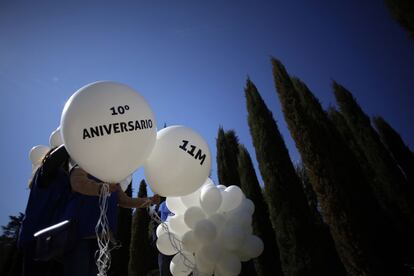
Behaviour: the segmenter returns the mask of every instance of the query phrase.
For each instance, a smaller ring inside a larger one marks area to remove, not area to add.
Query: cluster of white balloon
[[[237,186],[216,186],[208,178],[211,167],[211,155],[208,145],[200,135],[187,127],[176,125],[165,128],[157,132],[154,114],[144,98],[133,89],[123,84],[107,81],[101,81],[84,86],[71,96],[64,107],[59,128],[50,135],[50,146],[55,147],[63,144],[68,152],[73,163],[77,164],[90,174],[108,183],[121,183],[125,191],[133,172],[143,165],[146,178],[153,192],[166,197],[168,206],[175,214],[165,225],[166,234],[159,231],[157,245],[162,253],[176,255],[178,248],[171,243],[171,237],[175,237],[183,247],[170,264],[173,275],[186,275],[194,269],[193,273],[200,272],[218,275],[237,275],[240,270],[240,262],[259,256],[264,246],[259,238],[251,234],[251,216],[254,210],[254,204],[246,198]],[[46,146],[35,146],[29,154],[35,171],[50,148]],[[184,260],[193,260],[193,265],[185,266],[191,270],[184,270]]]
[[[167,221],[159,225],[157,229],[157,247],[162,254],[169,255],[175,255],[170,264],[170,271],[175,276],[187,275],[191,272],[195,275],[218,275],[225,276],[238,275],[241,270],[241,261],[247,261],[260,255],[263,250],[263,243],[260,238],[252,234],[252,215],[254,211],[254,205],[252,201],[247,199],[239,187],[233,185],[228,187],[221,185],[216,186],[209,177],[200,189],[191,194],[180,197],[167,197],[166,202],[168,209],[175,214],[168,217]]]

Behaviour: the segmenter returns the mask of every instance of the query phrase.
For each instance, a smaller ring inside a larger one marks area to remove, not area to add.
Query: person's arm
[[[153,204],[158,204],[160,199],[158,195],[154,195],[153,197],[143,198],[133,198],[129,197],[126,193],[121,190],[123,189],[119,189],[119,206],[123,208],[143,208],[148,207]]]
[[[72,171],[70,178],[71,185],[72,189],[73,190],[82,194],[86,195],[95,196],[99,196],[100,194],[103,183],[98,182],[90,178],[89,177],[87,172],[80,168],[74,168]],[[110,183],[109,186],[109,192],[111,193],[117,191],[119,188],[119,184],[115,183]]]
[[[72,190],[80,193],[85,195],[94,196],[99,196],[101,187],[101,185],[95,181],[89,178],[87,173],[83,170],[80,168],[74,168],[71,173],[70,179]]]

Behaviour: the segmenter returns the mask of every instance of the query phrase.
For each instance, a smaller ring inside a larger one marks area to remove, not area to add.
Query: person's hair
[[[28,188],[31,189],[32,187],[33,182],[36,171],[40,169],[44,164],[51,154],[57,147],[53,147],[46,153],[41,162],[41,165],[36,170],[32,172],[32,174],[28,182]],[[67,163],[67,162],[68,161],[64,162]]]

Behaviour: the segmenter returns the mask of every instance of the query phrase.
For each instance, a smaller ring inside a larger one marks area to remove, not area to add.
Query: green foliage
[[[128,270],[130,247],[131,234],[132,214],[132,209],[126,208],[118,207],[118,216],[117,233],[116,237],[121,246],[118,250],[113,251],[112,256],[111,267],[108,275],[114,275],[119,276],[124,275],[128,275]],[[132,196],[132,181],[124,192],[130,197]]]
[[[275,231],[280,253],[282,267],[285,275],[327,275],[315,251],[315,229],[312,223],[310,212],[300,181],[296,173],[283,139],[273,118],[272,114],[268,109],[252,81],[248,79],[245,88],[245,92],[248,114],[248,122],[255,149],[260,171],[262,176],[269,206],[269,211],[272,224]]]
[[[363,151],[369,164],[374,171],[376,184],[372,188],[379,203],[389,219],[393,219],[393,224],[403,233],[410,235],[414,230],[414,202],[410,200],[409,193],[407,189],[407,182],[397,164],[388,151],[382,143],[379,136],[371,125],[369,117],[366,115],[353,96],[347,89],[335,82],[334,81],[333,86],[336,99],[342,113],[358,144]]]
[[[295,86],[283,65],[277,59],[272,59],[274,79],[284,115],[292,136],[301,155],[303,162],[307,169],[308,175],[321,207],[325,222],[328,224],[339,255],[348,273],[352,275],[369,275],[377,273],[381,275],[386,271],[394,271],[393,257],[389,255],[387,243],[384,244],[385,237],[381,230],[388,228],[378,215],[378,207],[366,184],[361,170],[355,158],[327,117],[320,104],[303,83]],[[382,247],[377,246],[382,243]]]
[[[414,1],[410,0],[384,0],[387,5],[391,13],[394,18],[409,34],[413,39],[414,37]]]
[[[374,117],[373,121],[377,130],[380,135],[382,141],[385,145],[404,172],[407,180],[412,187],[414,187],[414,153],[410,149],[404,142],[399,133],[387,122],[383,118],[379,116],[380,117]]]
[[[283,275],[280,260],[280,255],[272,225],[270,221],[268,207],[264,199],[253,165],[251,158],[247,150],[243,145],[239,145],[238,166],[240,177],[241,188],[245,194],[255,205],[255,210],[252,223],[254,234],[258,236],[263,240],[264,246],[264,252],[256,259],[255,264],[256,270],[258,275]]]
[[[152,263],[150,259],[151,255],[151,246],[148,234],[148,229],[150,221],[150,217],[147,208],[140,208],[135,210],[132,221],[132,231],[131,238],[130,255],[128,275],[131,276],[145,276],[151,268],[150,265]],[[147,191],[146,184],[144,180],[142,180],[139,188],[138,197],[142,198],[147,197]]]
[[[237,165],[238,145],[238,139],[234,131],[230,130],[225,132],[221,126],[218,131],[218,135],[216,143],[217,147],[217,163],[218,171],[217,171],[219,183],[226,186],[235,185],[240,186],[240,183]]]
[[[20,212],[19,215],[15,216],[9,216],[9,221],[7,225],[5,226],[1,226],[3,233],[0,237],[0,241],[6,241],[13,242],[17,241],[17,239],[20,227],[22,223],[23,217],[24,219],[24,214]]]

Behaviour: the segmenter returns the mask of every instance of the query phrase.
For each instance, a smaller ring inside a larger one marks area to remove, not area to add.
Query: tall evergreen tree
[[[338,83],[334,82],[333,87],[336,99],[342,113],[354,135],[360,147],[364,152],[369,163],[374,170],[376,185],[372,187],[378,201],[381,205],[382,209],[386,212],[389,218],[394,220],[393,223],[398,226],[402,232],[406,231],[407,235],[411,235],[414,230],[414,202],[410,201],[407,184],[403,174],[396,163],[380,140],[380,138],[371,125],[370,119],[364,112],[350,92]]]
[[[253,232],[263,240],[264,246],[264,252],[259,256],[255,262],[256,270],[259,275],[275,275],[273,276],[283,275],[280,260],[280,255],[272,225],[270,221],[268,207],[263,196],[251,158],[247,150],[243,145],[239,145],[238,165],[239,171],[241,188],[245,194],[247,198],[251,199],[255,205],[255,211],[253,214]]]
[[[347,144],[354,155],[357,159],[359,164],[363,170],[364,175],[366,180],[369,181],[371,186],[376,184],[375,180],[374,182],[375,175],[374,171],[367,159],[363,150],[362,150],[342,114],[333,107],[329,107],[327,113],[329,118],[343,139]]]
[[[312,219],[315,225],[319,226],[324,224],[317,199],[317,197],[311,185],[308,174],[307,175],[306,170],[304,165],[302,162],[297,165],[296,166],[296,172],[301,182],[310,210],[312,215]]]
[[[406,30],[413,39],[414,37],[414,2],[411,0],[384,0],[387,5],[391,13],[394,18],[402,27],[406,29]]]
[[[133,216],[132,223],[132,230],[130,250],[129,271],[128,269],[129,276],[146,276],[150,268],[151,261],[147,258],[152,255],[150,254],[150,242],[148,234],[148,230],[150,221],[150,217],[147,208],[137,208]],[[139,188],[138,197],[147,197],[147,186],[145,180],[141,180]]]
[[[406,178],[410,185],[414,185],[414,153],[410,149],[404,142],[399,134],[389,123],[385,121],[382,117],[378,116],[373,119],[375,125],[380,135],[381,139],[404,172]]]
[[[248,114],[248,122],[255,149],[260,171],[264,182],[265,191],[269,206],[269,211],[272,224],[275,231],[280,253],[282,268],[285,275],[331,275],[315,252],[315,229],[312,223],[310,211],[299,179],[296,173],[283,139],[273,118],[272,114],[268,109],[252,81],[248,79],[245,90]]]
[[[309,89],[302,89],[301,94],[296,90],[284,66],[277,60],[273,58],[272,60],[275,83],[286,121],[307,170],[313,189],[316,194],[322,210],[324,221],[328,224],[339,255],[349,275],[388,275],[396,272],[397,267],[387,245],[384,241],[387,237],[383,235],[382,230],[387,227],[377,215],[378,207],[365,182],[362,172],[349,148],[343,142],[340,136],[327,118],[325,113],[313,96],[307,93]],[[304,109],[304,99],[310,103]]]
[[[118,207],[118,215],[117,234],[116,236],[121,247],[113,252],[111,266],[110,270],[109,275],[124,276],[122,275],[128,276],[128,270],[130,247],[131,235],[132,213],[132,209],[126,208]],[[125,193],[130,197],[132,197],[132,180],[125,191]]]
[[[225,132],[221,126],[218,132],[217,142],[216,140],[217,150],[217,165],[218,171],[217,171],[219,183],[226,186],[235,185],[240,186],[240,181],[239,177],[237,164],[238,146],[238,139],[234,131],[230,130]]]
[[[321,210],[317,197],[313,189],[306,169],[302,162],[296,166],[296,171],[300,179],[311,211],[312,217],[313,222],[316,228],[316,233],[315,242],[317,245],[316,250],[318,255],[322,257],[325,262],[326,267],[328,268],[332,275],[346,275],[345,269],[339,257],[333,240],[329,230],[329,226],[325,223],[322,217]]]

